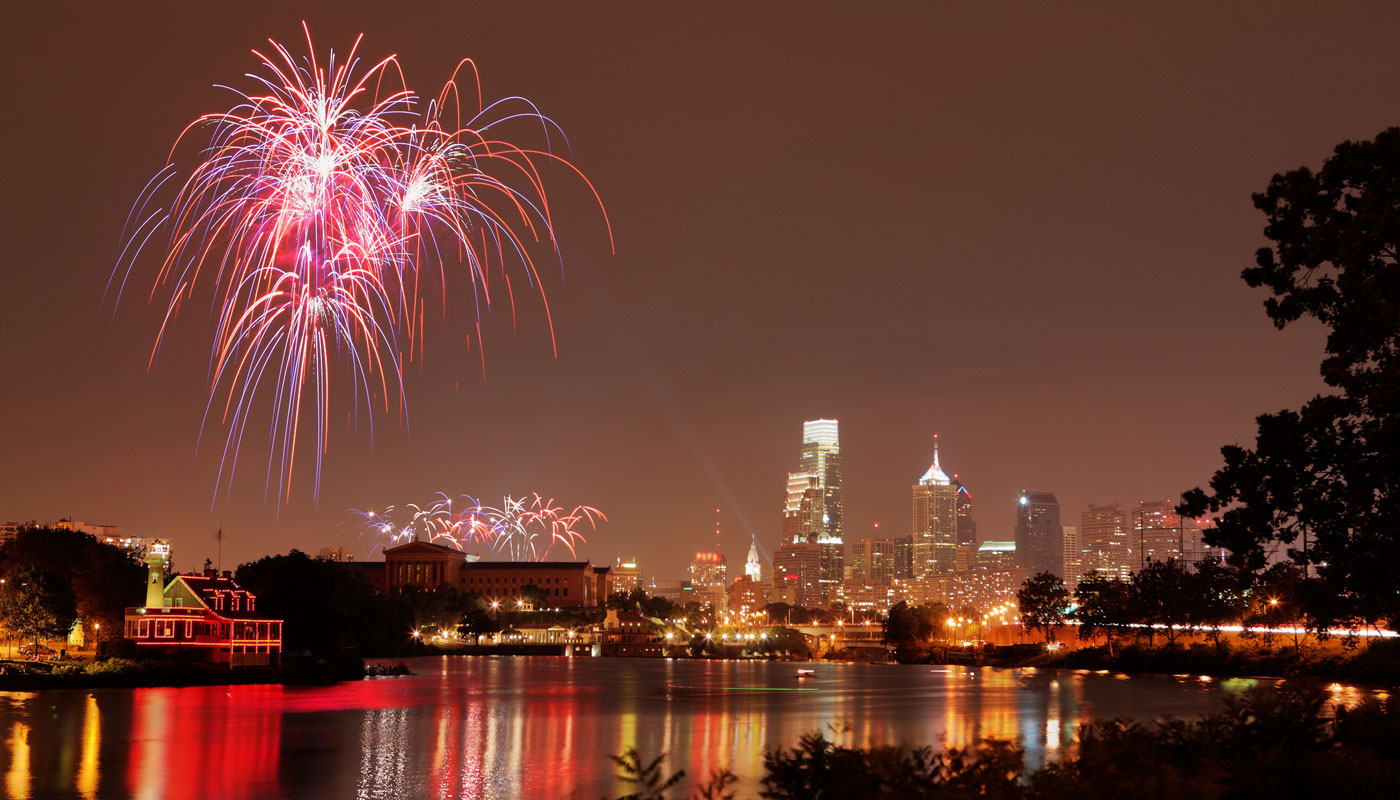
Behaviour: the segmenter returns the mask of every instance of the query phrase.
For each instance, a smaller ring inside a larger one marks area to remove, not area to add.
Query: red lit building
[[[171,655],[182,652],[193,652],[199,660],[231,667],[279,666],[282,647],[282,621],[257,615],[255,595],[239,586],[225,571],[221,576],[210,570],[201,575],[178,575],[166,585],[160,595],[161,605],[127,608],[125,614],[125,638],[134,641],[141,656]],[[157,598],[148,593],[148,603]]]

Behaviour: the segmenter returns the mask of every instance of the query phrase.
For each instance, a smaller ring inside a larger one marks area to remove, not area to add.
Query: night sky
[[[838,417],[845,460],[847,537],[908,532],[911,491],[941,433],[944,466],[971,486],[981,539],[1011,539],[1014,501],[1022,488],[1056,492],[1067,525],[1090,503],[1173,497],[1210,479],[1223,443],[1252,441],[1254,416],[1299,403],[1319,389],[1320,330],[1303,324],[1278,333],[1239,276],[1264,240],[1250,197],[1277,171],[1321,163],[1336,143],[1400,123],[1400,9],[1379,4],[1173,4],[1147,13],[1135,4],[1030,5],[1016,13],[929,9],[920,4],[706,3],[443,3],[441,9],[336,3],[321,8],[249,3],[26,8],[7,12],[4,243],[0,282],[0,521],[80,519],[174,540],[176,567],[187,570],[215,553],[214,530],[224,526],[224,568],[266,553],[341,544],[368,553],[348,509],[427,501],[437,491],[494,499],[533,491],[602,509],[611,519],[578,552],[598,563],[635,555],[649,575],[676,579],[692,552],[711,543],[718,506],[730,562],[742,561],[751,530],[768,551],[776,546],[785,473],[796,468],[803,419]],[[374,433],[333,428],[319,502],[313,505],[309,472],[299,472],[288,503],[263,493],[267,451],[251,431],[231,493],[213,496],[224,429],[211,422],[197,454],[213,328],[208,287],[181,316],[153,372],[145,368],[165,304],[143,302],[157,264],[145,258],[118,313],[102,297],[130,205],[187,121],[229,104],[217,83],[246,87],[255,49],[273,36],[301,55],[304,17],[320,50],[345,51],[361,31],[367,60],[398,53],[412,87],[434,94],[461,57],[477,61],[487,98],[527,95],[569,133],[573,160],[599,188],[615,229],[616,255],[586,188],[560,169],[547,174],[565,265],[537,249],[560,346],[556,360],[537,299],[485,316],[486,361],[464,341],[470,306],[428,324],[427,361],[405,365],[410,423],[379,415]]]

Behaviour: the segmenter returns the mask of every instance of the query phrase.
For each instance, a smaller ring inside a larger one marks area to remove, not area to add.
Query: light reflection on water
[[[1023,748],[1032,767],[1073,752],[1078,725],[1094,718],[1191,716],[1219,709],[1221,695],[1252,689],[1258,680],[1201,681],[1200,676],[1136,677],[1094,673],[915,666],[815,665],[816,677],[798,682],[793,664],[606,659],[444,657],[409,660],[415,675],[322,687],[243,686],[0,693],[0,734],[7,740],[0,764],[9,797],[255,798],[260,797],[458,798],[563,797],[595,798],[619,790],[610,756],[635,745],[646,759],[669,751],[669,768],[686,770],[690,783],[725,765],[740,776],[739,797],[756,796],[764,749],[792,746],[803,733],[819,731],[843,745],[969,746],[984,738],[1011,739]],[[1352,704],[1371,694],[1368,690],[1336,686],[1333,699]]]

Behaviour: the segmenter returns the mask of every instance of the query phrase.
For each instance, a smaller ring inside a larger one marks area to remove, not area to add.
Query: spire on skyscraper
[[[925,485],[935,484],[936,485],[950,485],[951,481],[947,475],[941,468],[939,460],[939,435],[935,433],[933,436],[933,443],[934,449],[933,462],[931,466],[920,479],[920,484]]]

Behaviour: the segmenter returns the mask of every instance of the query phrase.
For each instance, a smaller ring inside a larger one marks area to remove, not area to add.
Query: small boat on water
[[[796,677],[801,679],[814,677],[815,672],[814,669],[806,668],[800,668],[796,670]]]

